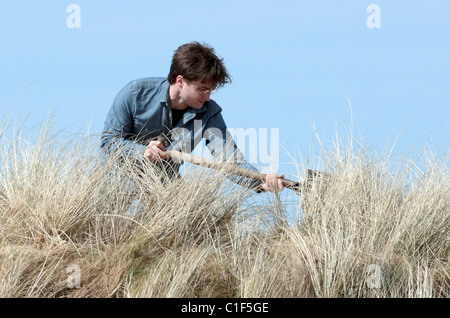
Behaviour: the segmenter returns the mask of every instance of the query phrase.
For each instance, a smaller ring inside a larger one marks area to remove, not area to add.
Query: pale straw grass
[[[435,158],[428,153],[422,166],[402,158],[393,163],[391,154],[384,158],[341,145],[330,150],[324,149],[323,169],[330,173],[328,177],[316,179],[309,193],[301,196],[297,219],[291,221],[278,196],[273,194],[256,194],[242,187],[233,186],[223,175],[203,168],[191,167],[181,178],[169,179],[153,165],[145,164],[138,170],[135,161],[121,159],[120,154],[104,158],[91,138],[77,135],[70,138],[64,132],[50,133],[52,126],[45,125],[34,142],[18,131],[12,137],[3,124],[1,133],[0,216],[0,297],[339,297],[449,297],[449,259],[450,192],[447,158]],[[70,270],[74,264],[79,270],[79,287],[70,284],[75,278]],[[263,203],[253,204],[254,195],[262,196]]]

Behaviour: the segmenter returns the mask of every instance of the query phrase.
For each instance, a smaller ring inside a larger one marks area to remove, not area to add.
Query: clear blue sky
[[[230,128],[278,128],[281,147],[279,172],[295,173],[290,167],[282,165],[293,161],[288,155],[307,157],[309,152],[319,150],[312,125],[328,145],[338,125],[342,133],[351,126],[350,107],[346,96],[351,100],[355,133],[361,131],[366,146],[380,153],[391,146],[399,133],[398,152],[419,151],[427,146],[438,154],[448,150],[450,135],[450,0],[411,1],[360,0],[338,1],[263,0],[167,1],[135,0],[124,1],[86,0],[47,0],[43,1],[0,0],[0,116],[4,115],[17,97],[13,120],[28,117],[27,122],[31,127],[46,118],[51,110],[59,128],[89,125],[91,134],[100,133],[108,110],[117,92],[130,80],[143,77],[167,75],[173,51],[180,45],[194,40],[211,44],[224,59],[234,81],[212,97],[222,106],[224,118]],[[68,28],[66,21],[70,14],[65,11],[71,3],[79,5],[81,28]],[[381,28],[369,28],[366,22],[370,14],[366,10],[371,3],[380,7]]]

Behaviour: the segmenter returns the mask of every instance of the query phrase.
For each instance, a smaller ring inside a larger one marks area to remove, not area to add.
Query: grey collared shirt
[[[215,160],[225,162],[231,162],[243,168],[256,171],[258,170],[247,162],[230,135],[221,113],[222,109],[215,101],[209,100],[199,109],[189,108],[178,123],[172,123],[172,114],[168,97],[169,81],[165,78],[144,78],[129,82],[125,87],[120,90],[115,99],[107,116],[102,134],[101,147],[106,153],[119,150],[124,156],[130,156],[142,161],[145,149],[151,140],[160,136],[165,136],[170,142],[168,149],[173,149],[189,153],[204,139]],[[258,191],[262,181],[252,181],[245,178],[229,176],[232,181]]]

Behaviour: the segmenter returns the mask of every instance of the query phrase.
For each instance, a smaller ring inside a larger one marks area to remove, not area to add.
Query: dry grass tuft
[[[256,206],[251,204],[252,191],[230,186],[223,176],[192,168],[181,179],[167,180],[155,166],[146,165],[139,169],[131,161],[103,157],[90,140],[78,137],[69,140],[44,128],[34,143],[17,133],[9,140],[3,128],[0,145],[0,297],[323,297],[446,297],[450,296],[449,253],[450,201],[449,172],[446,159],[429,159],[421,169],[405,159],[392,165],[391,159],[374,158],[362,151],[356,155],[353,149],[328,151],[325,159],[330,177],[316,180],[307,196],[302,198],[298,208],[301,216],[293,222],[282,212],[284,204],[268,193],[265,203]]]

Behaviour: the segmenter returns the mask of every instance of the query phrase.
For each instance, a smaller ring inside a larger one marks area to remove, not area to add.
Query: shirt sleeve
[[[132,157],[136,159],[141,159],[146,148],[145,146],[138,143],[131,139],[133,135],[132,131],[133,127],[133,115],[136,103],[132,89],[132,83],[129,83],[117,94],[106,118],[101,140],[101,148],[108,154],[119,152],[122,156]]]
[[[220,112],[210,118],[205,128],[204,135],[206,142],[206,144],[215,160],[221,162],[225,162],[234,164],[238,167],[255,171],[259,171],[255,167],[246,161],[244,156],[237,146],[228,130],[225,122]],[[261,186],[263,181],[229,174],[227,178],[236,183],[258,192],[262,192]]]

